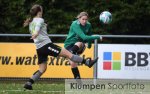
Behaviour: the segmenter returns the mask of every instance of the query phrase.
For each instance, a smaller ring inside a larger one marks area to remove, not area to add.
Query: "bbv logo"
[[[119,52],[104,52],[103,55],[103,69],[106,70],[121,70],[121,65],[128,67],[138,66],[139,67],[144,67],[148,66],[148,65],[150,61],[150,53],[142,52],[136,52],[138,53],[134,52],[125,52],[123,56],[123,53]],[[123,57],[124,59],[126,61],[123,61]],[[124,64],[121,63],[125,62],[124,63]]]
[[[103,69],[106,70],[121,70],[121,52],[104,52],[103,55]]]
[[[149,56],[150,54],[150,53],[140,52],[136,53],[132,52],[125,52],[125,66],[135,66],[135,65],[143,67],[141,66],[147,66],[150,60]]]

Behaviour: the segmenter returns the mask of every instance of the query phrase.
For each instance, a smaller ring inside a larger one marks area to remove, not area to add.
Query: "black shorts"
[[[59,55],[62,48],[61,47],[56,45],[52,43],[49,43],[47,44],[42,47],[38,49],[37,50],[38,60],[38,64],[40,64],[47,61],[48,59],[48,55],[56,57]]]
[[[76,52],[78,53],[75,54],[80,55],[81,54],[85,51],[86,47],[84,43],[84,46],[82,47],[83,48]],[[73,48],[74,44],[72,44],[68,46],[67,45],[66,49],[71,52],[72,50],[72,46]]]

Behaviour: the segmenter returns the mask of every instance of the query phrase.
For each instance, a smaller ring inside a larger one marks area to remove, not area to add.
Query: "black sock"
[[[86,59],[83,58],[83,61],[80,63],[85,64],[86,63]]]
[[[25,84],[32,85],[34,82],[34,80],[30,78],[28,82]]]
[[[80,74],[78,68],[79,67],[74,67],[76,68],[71,68],[73,74],[75,79],[80,79]]]
[[[75,54],[76,54],[79,49],[80,48],[76,45],[74,45],[71,49],[72,53]]]
[[[33,79],[29,79],[29,81],[32,85],[34,82],[34,80]]]

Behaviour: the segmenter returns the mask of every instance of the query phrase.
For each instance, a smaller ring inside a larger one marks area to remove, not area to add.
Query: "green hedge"
[[[149,35],[150,33],[150,28],[149,24],[150,20],[150,0],[11,0],[13,1],[7,0],[1,0],[0,3],[0,32],[3,33],[28,33],[28,28],[23,28],[22,25],[24,21],[28,15],[30,9],[33,4],[40,4],[43,6],[44,10],[44,16],[45,21],[48,25],[48,33],[51,34],[67,34],[71,23],[74,20],[78,13],[82,11],[86,11],[88,12],[90,17],[89,20],[92,24],[94,34],[106,34],[121,35],[119,34],[126,35]],[[107,10],[111,12],[113,17],[113,19],[112,23],[108,25],[104,25],[99,22],[99,14],[103,11],[104,11]]]

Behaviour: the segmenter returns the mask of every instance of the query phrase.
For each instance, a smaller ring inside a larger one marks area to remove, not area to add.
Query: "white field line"
[[[51,93],[55,92],[59,93],[64,92],[73,92],[71,91],[54,91],[42,90],[0,90],[0,92],[46,92],[44,93],[48,92],[52,92]]]
[[[50,93],[63,93],[61,92],[69,93],[73,93],[73,91],[55,91],[41,90],[0,90],[0,92],[37,92]],[[128,94],[149,94],[149,92],[128,92]],[[116,93],[110,92],[107,94],[114,94]],[[119,92],[122,94],[127,94],[124,92]],[[100,93],[100,92],[99,91],[99,93]]]

